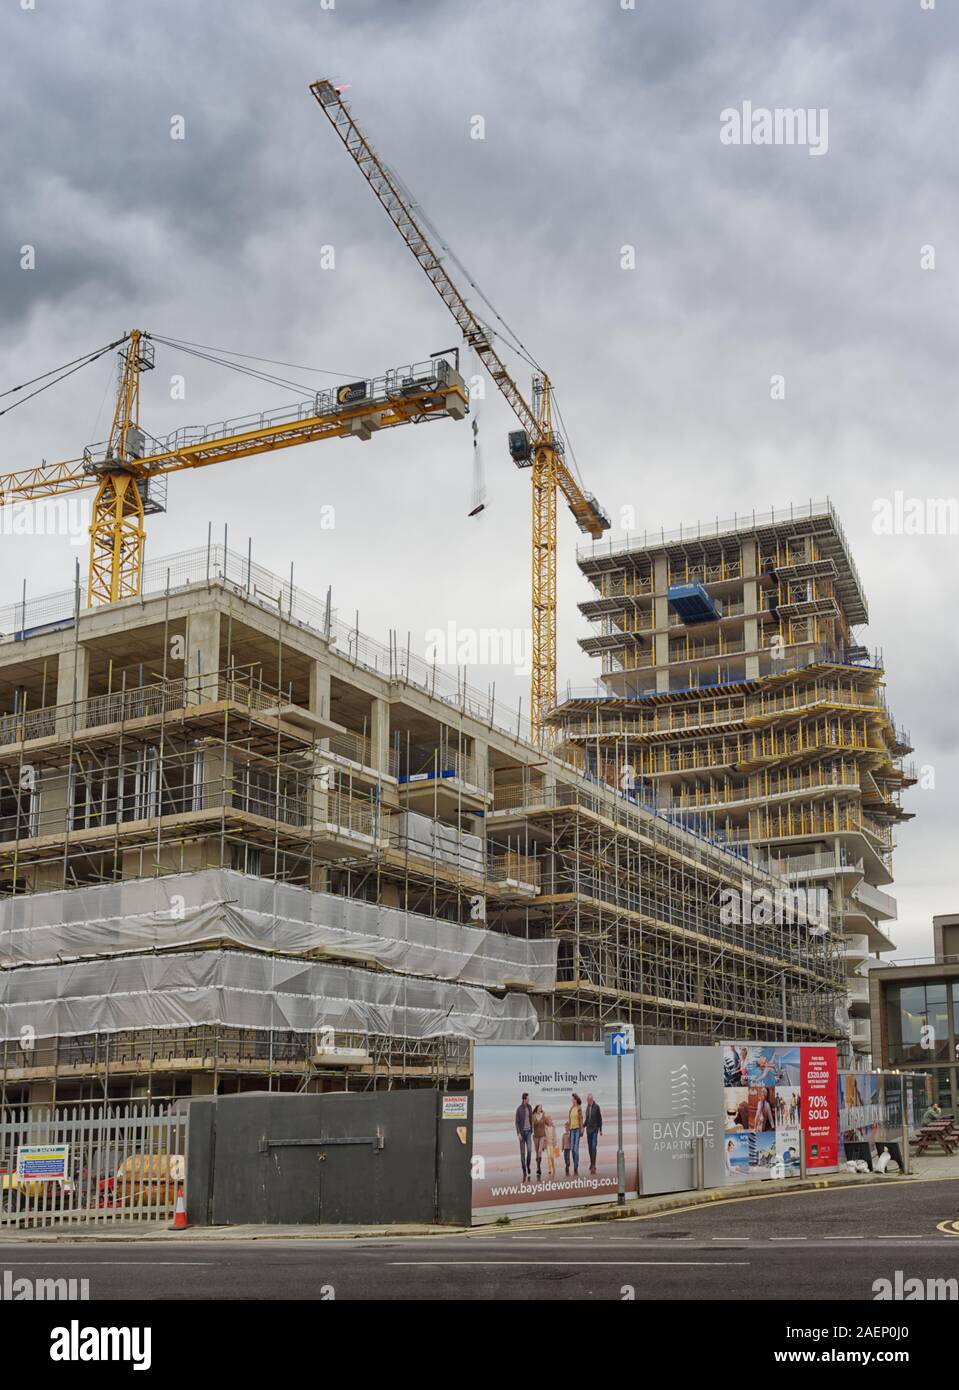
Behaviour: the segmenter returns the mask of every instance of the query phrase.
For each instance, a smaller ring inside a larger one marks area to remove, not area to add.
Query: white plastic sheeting
[[[0,900],[0,967],[190,946],[216,942],[291,955],[322,954],[376,964],[399,973],[497,988],[510,984],[546,992],[556,984],[557,941],[527,940],[480,927],[468,926],[229,871],[209,870]]]
[[[397,846],[430,859],[438,859],[456,866],[481,878],[484,870],[484,843],[481,838],[415,812],[402,812],[394,817]]]
[[[214,1025],[232,1028],[309,1033],[331,1026],[335,1031],[405,1038],[465,1038],[477,1041],[521,1041],[533,1039],[539,1027],[531,1000],[523,994],[498,999],[483,990],[326,964],[246,954],[228,950],[206,950],[32,967],[4,971],[0,979],[0,1037],[20,1039],[29,1028],[39,1038],[146,1029],[177,1029]]]

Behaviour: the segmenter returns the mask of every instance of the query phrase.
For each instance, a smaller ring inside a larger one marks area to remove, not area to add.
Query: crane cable
[[[288,367],[298,370],[337,377],[339,379],[358,380],[363,374],[320,368],[294,363],[279,359],[273,359],[256,354],[244,353],[228,349],[221,349],[187,340],[181,340],[154,334],[152,337],[169,345],[184,349],[201,349],[212,354],[220,354],[226,357],[235,357]]]
[[[234,370],[238,373],[294,392],[301,397],[315,394],[315,387],[276,375],[255,370],[236,362],[232,362],[213,353],[201,351],[185,345],[179,341],[152,334],[151,339],[193,357]]]
[[[418,219],[439,244],[441,251],[453,262],[468,284],[476,293],[505,331],[504,335],[496,332],[495,336],[506,342],[534,370],[542,373],[544,370],[516,333],[505,320],[457,255],[410,188],[391,166],[383,164],[384,169],[403,195],[412,211],[416,213]]]
[[[0,398],[14,394],[42,380],[45,384],[0,410],[0,416],[4,415],[80,370],[83,366],[90,365],[101,357],[129,340],[130,334],[126,335],[94,351],[35,377],[0,393]],[[54,380],[46,380],[52,376]]]

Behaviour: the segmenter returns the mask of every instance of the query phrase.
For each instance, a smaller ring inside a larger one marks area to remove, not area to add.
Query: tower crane
[[[583,490],[567,463],[568,444],[554,416],[552,387],[548,375],[541,372],[534,377],[533,406],[529,404],[492,342],[493,332],[479,319],[445,265],[443,256],[431,241],[427,219],[395,173],[381,160],[355,121],[338,87],[325,78],[311,84],[312,94],[398,231],[455,319],[467,343],[473,349],[516,416],[521,428],[509,434],[509,450],[516,467],[532,469],[532,655],[530,718],[533,740],[543,741],[545,712],[556,703],[556,634],[557,488],[561,491],[581,531],[596,539],[609,529],[610,522],[596,498]],[[460,272],[473,284],[460,264]]]
[[[369,439],[376,430],[442,417],[463,420],[468,410],[468,392],[460,373],[444,358],[390,371],[380,377],[343,384],[291,406],[210,426],[181,429],[163,440],[150,437],[140,425],[140,377],[156,363],[152,335],[135,330],[87,357],[90,362],[119,346],[118,388],[109,436],[105,443],[84,448],[83,457],[0,475],[0,505],[43,499],[94,487],[87,601],[92,607],[140,594],[147,514],[165,510],[165,475],[334,437]]]

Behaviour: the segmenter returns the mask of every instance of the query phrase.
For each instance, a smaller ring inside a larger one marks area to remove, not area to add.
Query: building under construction
[[[3,1100],[162,1097],[251,1088],[310,1089],[466,1081],[473,1041],[600,1037],[605,1021],[631,1020],[641,1041],[706,1043],[726,1037],[834,1038],[843,971],[842,945],[801,911],[769,926],[729,919],[721,907],[730,892],[774,893],[784,885],[740,852],[641,804],[633,789],[610,784],[597,765],[533,744],[515,716],[392,638],[380,646],[339,620],[332,606],[217,544],[144,566],[140,596],[86,609],[78,589],[0,610],[0,1067]]]
[[[908,735],[894,720],[885,700],[883,656],[864,647],[856,632],[869,618],[863,587],[838,517],[828,502],[582,547],[578,561],[594,592],[579,608],[595,629],[580,645],[602,660],[601,682],[586,691],[570,691],[549,717],[568,754],[588,774],[618,786],[625,782],[660,813],[758,860],[808,893],[820,891],[831,930],[843,938],[847,964],[845,1033],[856,1053],[870,1053],[868,981],[858,973],[864,959],[894,949],[886,924],[896,916],[896,901],[879,887],[891,883],[894,827],[911,815],[901,805],[901,792],[916,780],[903,758],[912,749]]]

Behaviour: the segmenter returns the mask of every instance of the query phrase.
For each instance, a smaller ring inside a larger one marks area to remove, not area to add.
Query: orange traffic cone
[[[175,1216],[172,1229],[177,1230],[187,1229],[189,1225],[187,1218],[184,1196],[182,1186],[178,1190],[175,1208]]]

